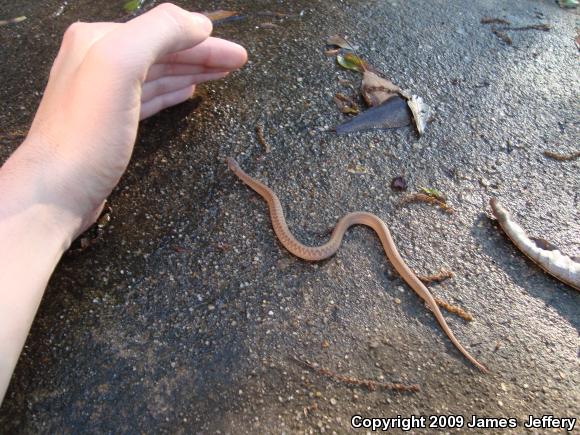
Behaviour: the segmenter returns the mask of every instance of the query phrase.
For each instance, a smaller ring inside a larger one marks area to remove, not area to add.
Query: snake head
[[[228,167],[232,172],[236,173],[236,172],[239,168],[239,166],[237,162],[234,158],[230,157],[227,157],[226,162],[227,160]]]

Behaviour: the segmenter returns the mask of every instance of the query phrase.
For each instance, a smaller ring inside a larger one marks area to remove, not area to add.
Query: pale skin
[[[45,92],[27,137],[0,169],[0,399],[1,403],[48,281],[59,260],[74,239],[96,220],[107,197],[119,181],[130,160],[136,136],[139,121],[191,97],[197,84],[225,77],[230,72],[240,68],[248,58],[243,47],[231,42],[211,37],[212,25],[203,15],[188,12],[171,4],[163,4],[126,23],[74,23],[65,33],[59,53],[53,65]]]

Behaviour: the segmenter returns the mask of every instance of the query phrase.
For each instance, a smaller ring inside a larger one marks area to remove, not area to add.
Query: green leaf
[[[348,52],[346,53],[340,53],[336,58],[339,65],[346,69],[357,71],[363,73],[367,68],[367,64],[360,58],[352,53]]]
[[[134,12],[140,8],[144,2],[144,0],[130,0],[125,3],[123,7],[125,11],[129,13]]]
[[[434,188],[420,187],[420,190],[427,195],[434,198],[444,201],[444,197],[442,193],[436,189]]]

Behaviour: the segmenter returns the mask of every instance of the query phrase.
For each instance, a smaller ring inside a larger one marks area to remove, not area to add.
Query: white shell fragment
[[[430,111],[430,107],[424,102],[422,98],[416,95],[412,95],[410,99],[407,100],[408,105],[412,112],[416,127],[419,135],[423,135],[426,127],[427,121],[429,117]]]
[[[516,246],[527,256],[535,262],[548,273],[579,291],[580,289],[580,264],[569,257],[563,254],[558,250],[546,250],[541,248],[527,236],[525,232],[520,225],[513,221],[510,213],[494,198],[491,198],[490,203],[494,215],[504,231]]]

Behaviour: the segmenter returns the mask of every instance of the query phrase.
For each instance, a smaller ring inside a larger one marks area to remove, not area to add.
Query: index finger
[[[99,62],[104,62],[127,71],[138,72],[143,80],[148,69],[158,58],[168,54],[194,47],[208,38],[212,30],[212,22],[202,14],[188,12],[170,3],[165,3],[111,31],[91,47],[91,54],[95,55]]]

